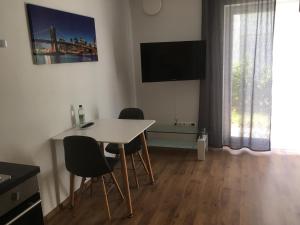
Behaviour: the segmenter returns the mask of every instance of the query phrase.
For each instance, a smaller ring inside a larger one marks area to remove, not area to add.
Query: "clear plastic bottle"
[[[85,122],[85,117],[84,110],[82,106],[83,105],[79,105],[78,113],[79,119],[79,125],[83,125]]]

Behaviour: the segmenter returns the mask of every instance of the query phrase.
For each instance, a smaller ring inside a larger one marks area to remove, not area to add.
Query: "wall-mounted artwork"
[[[35,64],[49,64],[62,63],[98,61],[98,57],[96,41],[95,22],[93,18],[43,7],[30,4],[26,4],[31,38],[32,46],[33,60]]]

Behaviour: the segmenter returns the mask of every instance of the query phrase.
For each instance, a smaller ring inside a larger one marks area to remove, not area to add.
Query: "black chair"
[[[138,188],[139,188],[139,184],[136,169],[134,157],[134,154],[137,154],[147,174],[149,174],[146,164],[141,154],[141,142],[139,137],[137,137],[129,143],[124,145],[125,153],[126,155],[130,155],[136,183],[137,187]],[[139,119],[143,120],[144,118],[144,114],[142,110],[138,108],[126,108],[121,111],[119,115],[119,119]],[[119,155],[119,146],[116,144],[109,144],[106,148],[105,150],[110,153]]]
[[[110,220],[111,218],[110,211],[107,194],[104,178],[104,174],[110,174],[112,178],[113,182],[117,188],[123,200],[124,198],[122,192],[113,172],[114,167],[118,161],[118,158],[105,157],[101,150],[99,145],[96,140],[90,137],[82,136],[69,136],[64,138],[63,142],[64,146],[65,158],[65,164],[67,169],[71,174],[82,177],[80,188],[81,193],[82,192],[86,178],[91,178],[93,183],[93,179],[96,178],[101,177],[103,191],[104,193],[104,198],[108,216]]]

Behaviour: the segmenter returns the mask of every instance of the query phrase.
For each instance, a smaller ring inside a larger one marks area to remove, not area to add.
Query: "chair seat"
[[[129,143],[124,145],[125,153],[127,155],[129,155],[138,152],[140,149],[141,151],[141,146],[140,142],[138,138],[135,139]],[[105,150],[110,153],[115,154],[119,154],[119,148],[118,144],[108,144]]]

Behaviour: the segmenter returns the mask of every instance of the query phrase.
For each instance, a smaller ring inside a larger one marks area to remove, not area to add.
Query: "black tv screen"
[[[205,78],[205,58],[206,48],[205,41],[182,41],[180,42],[169,42],[147,43],[141,43],[140,46],[141,55],[142,77],[142,82],[176,81],[179,80],[196,80]]]

